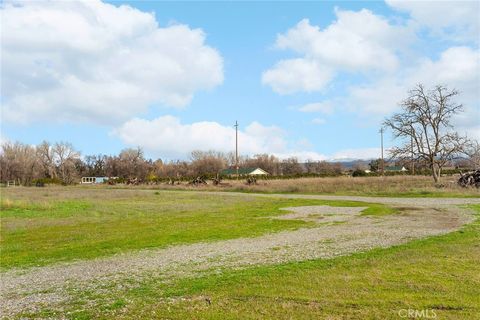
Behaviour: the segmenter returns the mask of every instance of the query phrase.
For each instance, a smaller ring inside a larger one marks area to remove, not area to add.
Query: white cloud
[[[408,12],[412,19],[420,26],[424,26],[428,28],[435,34],[444,38],[460,41],[473,41],[478,42],[480,35],[480,2],[476,1],[415,1],[393,0],[386,0],[387,4],[395,9]]]
[[[298,110],[302,112],[317,112],[325,114],[332,114],[334,110],[333,111],[333,106],[331,102],[327,101],[323,102],[309,103],[299,108]]]
[[[339,73],[347,73],[362,76],[359,83],[348,87],[346,96],[330,97],[328,104],[312,103],[299,108],[303,112],[322,112],[340,109],[361,114],[376,123],[399,108],[398,103],[405,98],[409,90],[419,83],[429,87],[439,84],[458,89],[461,93],[456,100],[464,105],[465,111],[454,119],[453,123],[459,132],[468,134],[473,137],[480,137],[480,52],[476,44],[480,38],[480,2],[462,2],[444,1],[438,2],[398,1],[390,0],[387,4],[396,9],[408,12],[410,16],[404,24],[395,24],[383,17],[364,9],[357,12],[336,10],[337,19],[333,23],[322,29],[305,19],[283,34],[277,36],[276,47],[291,50],[302,56],[294,60],[301,66],[301,61],[307,61],[319,69],[324,68],[329,69],[328,77],[314,89],[301,83],[302,74],[295,72],[294,67],[284,68],[283,63],[291,60],[283,60],[273,68],[263,73],[271,76],[264,83],[269,85],[276,91],[284,94],[305,91],[317,91],[326,88]],[[415,44],[427,45],[422,28],[428,28],[437,39],[447,41],[454,40],[469,41],[470,46],[456,46],[445,49],[437,58],[428,58],[411,45],[416,40]],[[283,81],[281,75],[288,77],[288,81]]]
[[[5,120],[23,123],[46,120],[89,121],[100,123],[117,123],[137,114],[144,112],[152,105],[165,105],[175,107],[182,107],[188,104],[196,91],[211,89],[223,82],[223,62],[219,52],[205,44],[205,33],[200,29],[192,29],[185,25],[158,26],[153,13],[146,13],[125,5],[116,6],[98,1],[41,1],[13,2],[7,1],[2,4],[2,44],[1,49],[2,79],[2,112]]]
[[[218,123],[206,121],[189,124],[182,124],[178,118],[171,116],[163,116],[152,120],[148,120],[136,118],[128,121],[114,131],[113,134],[117,136],[127,145],[140,146],[155,155],[169,158],[184,157],[194,150],[215,150],[227,152],[234,150],[235,146],[235,131],[233,126],[225,126]],[[253,121],[244,131],[239,130],[239,149],[242,154],[273,153],[280,153],[286,150],[285,132],[280,128],[273,126],[265,126]]]
[[[303,91],[318,91],[324,88],[335,76],[339,72],[392,72],[396,70],[399,64],[398,52],[413,39],[413,34],[408,27],[390,24],[388,20],[365,9],[356,12],[337,10],[336,11],[337,20],[322,30],[317,26],[311,25],[308,19],[303,19],[294,27],[283,34],[278,35],[276,43],[277,48],[293,50],[302,56],[301,58],[280,61],[272,68],[263,73],[262,82],[272,87],[274,91],[283,94],[288,94]],[[305,81],[306,77],[318,81]]]
[[[398,42],[393,41],[392,36],[404,34],[403,28],[390,25],[388,21],[382,17],[374,14],[368,10],[364,9],[359,12],[336,10],[337,20],[322,31],[318,26],[312,26],[308,19],[304,19],[286,33],[278,36],[276,45],[282,49],[290,49],[323,62],[347,69],[354,70],[376,69],[389,70],[395,69],[397,65],[397,59],[393,51],[398,46]]]
[[[480,50],[474,50],[468,47],[452,47],[442,52],[439,59],[435,61],[425,60],[411,78],[410,83],[414,82],[421,82],[429,85],[440,84],[448,86],[450,88],[455,88],[461,92],[455,100],[464,105],[464,112],[456,116],[453,123],[458,131],[462,133],[466,133],[475,138],[480,140]]]
[[[322,118],[316,118],[312,119],[312,122],[313,124],[322,125],[326,123],[326,120]]]
[[[421,83],[430,88],[438,84],[444,85],[451,89],[455,88],[460,91],[460,95],[456,97],[456,102],[464,104],[464,112],[455,117],[454,122],[456,129],[473,137],[480,138],[480,51],[461,46],[463,47],[452,47],[442,52],[437,60],[424,59],[406,68],[402,76],[395,76],[387,75],[371,83],[350,87],[348,96],[342,103],[349,105],[351,109],[369,116],[383,117],[399,109],[398,103],[404,99],[408,93],[416,84]]]
[[[321,90],[326,84],[332,80],[333,76],[331,69],[313,60],[305,59],[291,59],[279,61],[272,69],[270,69],[264,72],[262,76],[262,83],[266,85],[270,85],[274,91],[280,94],[290,94],[299,91],[304,91],[309,92]]]
[[[177,118],[172,116],[163,116],[152,120],[148,120],[136,118],[129,121],[112,131],[113,135],[118,137],[126,145],[142,147],[148,153],[155,157],[174,159],[186,159],[192,150],[214,150],[226,152],[235,151],[235,129],[231,126],[225,126],[216,122],[207,121],[184,124]],[[292,148],[287,142],[287,135],[284,130],[276,126],[265,126],[257,122],[253,122],[238,132],[239,150],[241,155],[272,154],[282,159],[295,157],[302,161],[309,159],[316,160],[327,159],[324,155],[308,149],[312,147],[311,143],[304,139],[299,141]]]
[[[345,104],[349,107],[350,111],[354,111],[369,116],[376,115],[374,116],[383,117],[398,109],[398,104],[405,96],[407,94],[408,88],[405,83],[399,83],[394,77],[384,77],[372,83],[367,83],[350,87],[348,90],[347,102]]]
[[[480,64],[480,51],[468,47],[462,46],[460,47],[451,47],[441,53],[440,58],[436,62],[426,58],[415,71],[412,70],[411,78],[418,81],[430,83],[438,83],[451,84],[460,87],[459,89],[465,90],[467,94],[475,93],[477,97],[480,92]]]

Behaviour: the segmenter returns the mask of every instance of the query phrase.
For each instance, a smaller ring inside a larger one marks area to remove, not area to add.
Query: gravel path
[[[355,215],[359,215],[362,211],[369,207],[333,207],[324,205],[326,206],[307,206],[293,207],[281,208],[284,210],[291,212],[280,216],[275,216],[274,219],[285,220],[298,220],[311,221],[319,223],[324,223],[345,222],[351,220]]]
[[[253,194],[249,196],[365,201],[390,204],[403,207],[402,214],[374,217],[360,215],[362,208],[344,208],[324,206],[315,206],[288,208],[285,215],[270,217],[274,219],[300,219],[318,222],[315,227],[264,235],[259,237],[237,239],[215,242],[173,246],[165,249],[145,250],[92,260],[58,264],[50,266],[3,272],[0,280],[2,299],[1,317],[9,317],[23,311],[34,311],[46,306],[54,307],[70,300],[66,287],[93,288],[99,284],[126,279],[140,279],[154,275],[161,275],[167,278],[191,275],[214,268],[240,268],[261,264],[272,264],[310,259],[327,258],[366,250],[377,247],[386,247],[406,242],[412,239],[447,233],[459,228],[473,219],[470,210],[457,208],[455,204],[480,203],[480,199],[409,199],[292,195],[267,195]],[[246,194],[227,193],[233,196]]]

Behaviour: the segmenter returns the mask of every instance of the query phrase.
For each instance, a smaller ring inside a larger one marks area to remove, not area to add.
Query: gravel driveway
[[[480,199],[463,199],[387,198],[270,194],[248,194],[253,197],[271,197],[363,201],[381,203],[403,208],[400,214],[377,217],[360,215],[362,208],[348,208],[321,206],[286,208],[285,215],[270,217],[274,219],[301,219],[318,223],[314,227],[263,235],[259,237],[235,239],[215,242],[173,246],[166,249],[144,250],[97,259],[58,264],[21,270],[11,270],[2,273],[0,282],[2,297],[1,317],[10,317],[23,311],[35,311],[42,307],[54,308],[70,300],[66,287],[91,288],[110,281],[120,282],[124,279],[140,279],[154,275],[167,278],[187,276],[194,276],[200,272],[217,268],[244,268],[252,265],[273,264],[311,259],[326,258],[362,251],[377,247],[386,247],[406,242],[413,239],[442,234],[456,230],[473,219],[471,210],[459,208],[459,204],[480,203]],[[225,193],[221,195],[247,196],[243,193]]]

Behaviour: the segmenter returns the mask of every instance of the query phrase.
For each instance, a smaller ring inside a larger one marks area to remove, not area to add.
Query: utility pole
[[[415,175],[415,171],[414,154],[413,137],[413,131],[412,129],[411,138],[411,174],[414,175]]]
[[[235,141],[236,145],[235,154],[235,161],[236,171],[237,181],[239,178],[239,173],[238,156],[238,122],[236,121],[234,126],[235,128],[236,137]]]
[[[382,177],[384,174],[384,154],[383,141],[383,137],[384,129],[382,126],[380,130],[381,138],[381,171]]]

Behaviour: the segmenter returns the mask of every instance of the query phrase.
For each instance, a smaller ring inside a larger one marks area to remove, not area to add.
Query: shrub
[[[359,169],[355,169],[357,170],[353,171],[352,176],[355,177],[363,177],[367,176],[367,173],[363,170]]]

